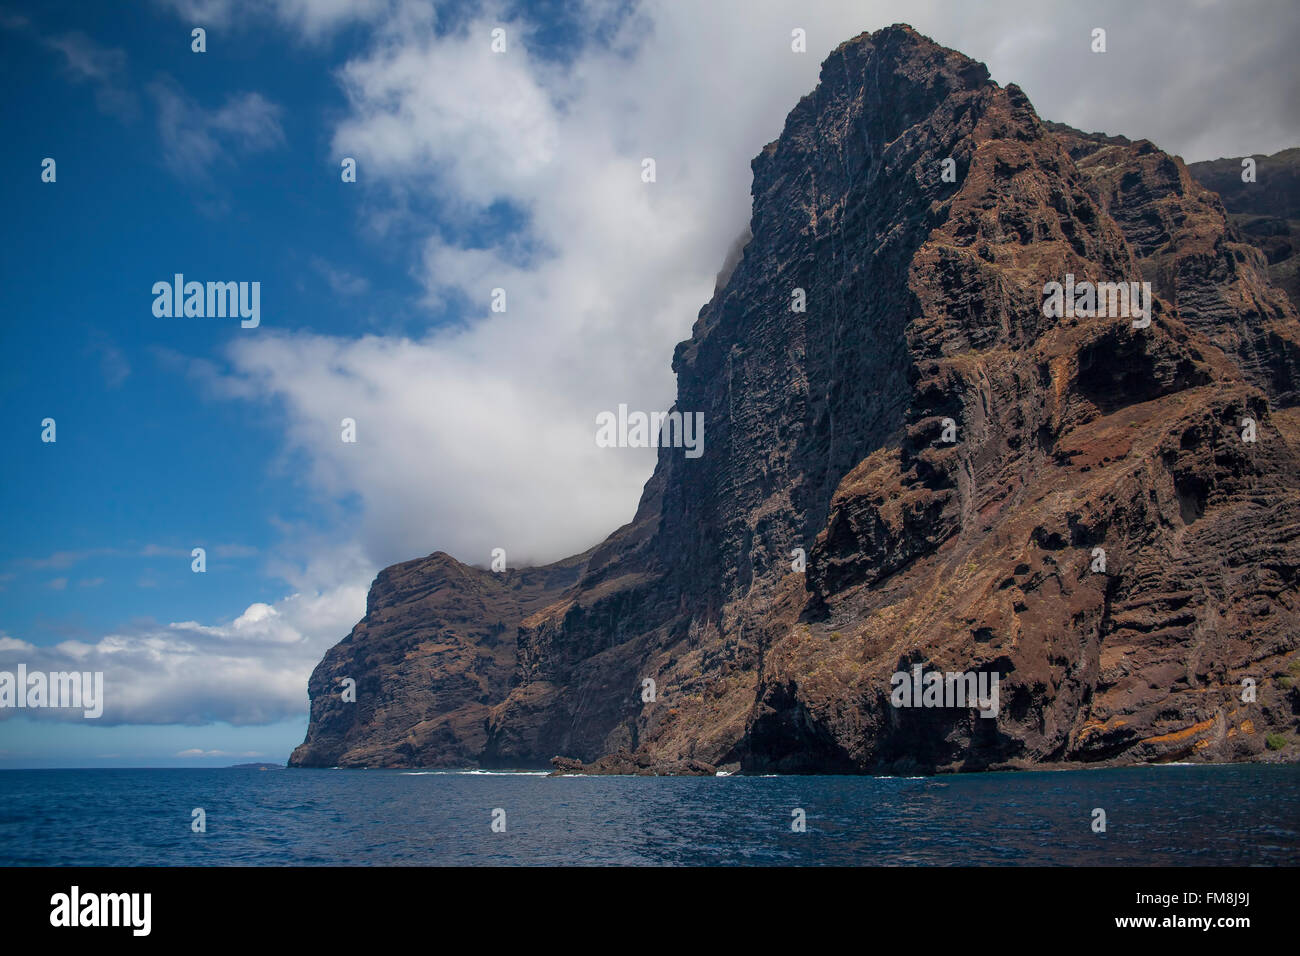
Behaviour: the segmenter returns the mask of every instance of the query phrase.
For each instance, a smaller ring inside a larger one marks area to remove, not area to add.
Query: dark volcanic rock
[[[656,761],[645,752],[631,753],[623,748],[613,754],[607,754],[588,764],[572,758],[554,757],[552,763],[555,769],[550,776],[577,775],[628,775],[651,776],[715,776],[719,768],[700,760],[688,759],[665,761]]]
[[[293,764],[534,766],[552,757],[558,773],[711,773],[718,765],[779,772],[984,769],[1056,762],[1295,759],[1300,696],[1295,686],[1300,548],[1300,326],[1294,306],[1270,283],[1265,258],[1231,229],[1219,198],[1156,146],[1042,123],[1021,90],[992,83],[984,66],[897,25],[843,44],[824,62],[819,86],[790,112],[782,135],[754,160],[752,238],[724,264],[717,291],[673,356],[680,411],[705,413],[707,446],[698,460],[664,447],[633,521],[584,556],[503,578],[438,556],[386,570],[374,585],[366,618],[312,675],[312,727]],[[890,676],[913,666],[1000,674],[1000,711],[891,707]],[[1045,317],[1042,285],[1071,275],[1090,282],[1151,282],[1152,324],[1134,329],[1130,317]],[[357,678],[358,703],[339,702],[337,679]],[[806,575],[791,567],[796,548],[809,553]],[[1257,681],[1257,699],[1242,701],[1242,678]],[[1265,733],[1283,734],[1282,750],[1265,751]],[[793,290],[805,290],[807,311],[791,310]],[[1258,441],[1242,441],[1244,418],[1254,420]],[[1106,571],[1092,571],[1097,547],[1106,551]]]
[[[1300,146],[1267,156],[1255,155],[1256,177],[1254,182],[1242,182],[1242,158],[1222,159],[1191,164],[1187,169],[1200,184],[1218,193],[1229,214],[1229,220],[1242,239],[1257,247],[1268,261],[1271,280],[1289,295],[1293,303],[1300,307]]]
[[[1222,197],[1224,204],[1231,213],[1273,216],[1288,220],[1300,220],[1300,147],[1293,147],[1268,156],[1258,154],[1251,157],[1256,162],[1256,177],[1253,183],[1242,180],[1242,157],[1221,159],[1191,164],[1188,168],[1196,180]]]
[[[518,627],[526,616],[551,603],[578,578],[585,555],[542,568],[495,573],[463,565],[443,552],[381,571],[368,594],[366,617],[317,666],[308,685],[313,707],[306,741],[291,754],[291,766],[467,766],[477,762],[486,743],[485,709],[503,697],[514,670]],[[343,679],[356,681],[356,702],[343,701]]]

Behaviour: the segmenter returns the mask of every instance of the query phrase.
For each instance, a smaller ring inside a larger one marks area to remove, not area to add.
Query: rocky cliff
[[[1300,326],[1295,307],[1271,281],[1264,255],[1231,226],[1220,198],[1154,145],[1044,123],[1019,88],[991,83],[985,66],[897,25],[841,44],[823,63],[819,85],[790,112],[781,136],[754,159],[750,236],[674,356],[678,410],[705,414],[707,445],[699,459],[665,446],[632,522],[584,555],[545,567],[491,574],[439,554],[384,570],[373,585],[365,617],[311,675],[312,724],[290,763],[303,766],[528,766],[627,772],[963,770],[1059,763],[1297,758],[1299,716]],[[895,706],[892,675],[923,668],[1000,677],[996,717],[969,706]],[[1045,283],[1151,283],[1150,325],[1127,315],[1059,315],[1044,307]],[[356,703],[341,700],[342,678],[357,681]]]
[[[1248,158],[1254,161],[1253,180],[1243,180],[1243,157],[1195,163],[1188,166],[1188,170],[1199,183],[1219,194],[1229,215],[1229,220],[1244,240],[1256,246],[1265,255],[1273,282],[1288,293],[1293,303],[1300,307],[1300,146],[1267,156],[1257,155]]]

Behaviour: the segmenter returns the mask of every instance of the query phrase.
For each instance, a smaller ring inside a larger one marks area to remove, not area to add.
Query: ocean
[[[1137,768],[957,775],[917,778],[853,776],[737,776],[708,778],[550,777],[537,773],[252,769],[0,770],[0,864],[9,866],[554,865],[1121,865],[1144,866],[1295,865],[1300,859],[1300,765],[1169,765]],[[207,832],[193,832],[194,809],[203,809]],[[1105,811],[1105,832],[1094,832],[1095,809]],[[805,831],[796,831],[801,809]]]

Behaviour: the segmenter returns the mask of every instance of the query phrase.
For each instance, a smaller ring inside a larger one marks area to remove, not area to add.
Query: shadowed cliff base
[[[915,772],[1172,761],[1297,760],[1300,713],[1297,597],[1300,515],[1300,324],[1294,304],[1271,282],[1265,254],[1230,223],[1222,200],[1155,145],[1042,122],[1019,87],[993,84],[985,66],[897,25],[845,42],[824,61],[819,86],[792,109],[781,135],[753,160],[751,239],[723,265],[718,288],[673,356],[678,411],[703,413],[709,442],[697,460],[663,447],[634,519],[588,553],[545,567],[489,573],[439,554],[384,570],[372,588],[365,618],[314,670],[311,723],[293,766],[549,767],[568,773]],[[891,677],[914,668],[999,675],[996,715],[969,707],[900,707],[891,702]],[[1124,314],[1048,314],[1045,285],[1149,283],[1149,325]],[[341,697],[345,677],[356,681],[355,703]]]

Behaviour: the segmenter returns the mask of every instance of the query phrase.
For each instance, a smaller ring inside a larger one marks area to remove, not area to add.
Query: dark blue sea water
[[[0,863],[7,865],[401,865],[547,864],[968,865],[1294,865],[1300,861],[1300,766],[1234,765],[965,775],[919,778],[827,777],[728,777],[722,778],[550,777],[528,774],[324,770],[188,769],[0,771]],[[192,809],[205,809],[207,833],[191,832]],[[1107,832],[1092,832],[1093,808],[1106,811]],[[493,808],[505,810],[506,832],[491,832]],[[791,832],[793,809],[805,810],[807,831]]]

